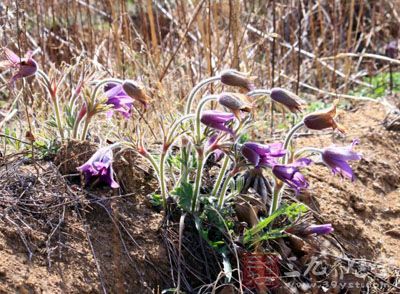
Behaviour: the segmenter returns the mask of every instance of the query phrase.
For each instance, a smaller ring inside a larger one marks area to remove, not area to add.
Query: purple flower
[[[106,105],[112,105],[113,109],[107,115],[112,115],[114,111],[121,113],[124,117],[128,119],[132,115],[133,100],[124,90],[120,84],[109,83],[104,87],[105,95],[107,98]]]
[[[306,228],[305,227],[304,234],[307,235],[315,234],[319,235],[323,235],[332,233],[334,230],[331,224],[325,224],[321,225],[311,225]]]
[[[281,157],[285,155],[286,151],[282,147],[282,143],[279,142],[267,145],[253,142],[247,142],[242,145],[241,152],[244,157],[256,167],[263,166],[271,167],[277,164],[276,157]]]
[[[217,162],[221,160],[224,154],[224,152],[220,149],[218,147],[218,143],[217,139],[219,135],[220,134],[213,134],[206,143],[205,148],[208,150],[212,151],[215,161]]]
[[[108,147],[103,147],[93,154],[91,158],[87,162],[81,166],[76,169],[83,173],[86,180],[86,185],[98,179],[99,181],[107,184],[112,188],[117,188],[119,187],[118,183],[114,180],[113,175],[113,170],[112,165],[113,155],[112,150]]]
[[[360,160],[362,155],[352,150],[354,145],[358,144],[359,142],[358,140],[354,140],[350,146],[343,147],[339,147],[333,146],[323,149],[322,154],[322,159],[325,164],[331,168],[333,173],[342,175],[349,178],[353,181],[355,179],[354,174],[352,170],[347,161],[352,160]]]
[[[272,171],[275,176],[282,181],[295,190],[297,195],[302,189],[308,188],[308,184],[303,174],[300,173],[299,167],[303,167],[309,165],[312,161],[307,158],[301,158],[291,164],[277,164],[273,166]]]
[[[229,128],[225,125],[230,122],[235,118],[234,114],[230,113],[213,110],[207,110],[202,113],[201,118],[201,122],[207,126],[209,127],[217,130],[226,132],[234,136],[234,131],[230,128]]]
[[[16,69],[17,71],[12,77],[10,81],[12,83],[19,79],[27,77],[34,75],[37,71],[38,67],[37,63],[32,58],[34,51],[28,51],[24,57],[20,57],[8,48],[4,48],[4,53],[7,60],[0,62],[0,66],[3,66],[9,68]]]

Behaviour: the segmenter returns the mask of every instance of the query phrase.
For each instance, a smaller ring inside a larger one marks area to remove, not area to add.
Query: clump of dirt
[[[400,242],[400,133],[386,130],[382,124],[386,114],[385,108],[378,104],[368,104],[353,111],[342,114],[339,119],[348,131],[345,136],[317,133],[311,136],[302,137],[297,140],[297,147],[308,146],[323,147],[331,144],[332,139],[336,145],[346,145],[351,143],[353,139],[358,138],[361,142],[355,149],[364,155],[361,161],[351,163],[357,179],[353,182],[333,175],[329,169],[321,164],[316,164],[309,169],[308,176],[310,180],[310,188],[300,199],[315,209],[324,222],[333,224],[336,236],[346,250],[355,257],[400,266],[400,257],[398,253]]]
[[[116,175],[117,182],[119,183],[124,193],[134,195],[145,195],[146,191],[156,191],[157,183],[153,172],[143,158],[131,150],[122,150],[116,149],[114,152],[114,157],[113,168]],[[87,141],[70,140],[61,146],[57,155],[54,161],[62,175],[70,176],[74,175],[78,176],[77,168],[83,164],[96,152],[99,147],[97,144]]]
[[[153,191],[157,190],[157,182],[155,176],[149,166],[141,156],[131,150],[125,150],[118,153],[113,164],[114,170],[116,174],[117,180],[123,189],[125,193],[136,194],[138,193],[144,195],[143,193],[146,191]]]
[[[34,164],[25,164],[26,159],[13,157],[4,159],[0,166],[0,293],[97,293],[106,291],[112,293],[149,293],[170,287],[168,275],[169,263],[160,232],[163,216],[146,207],[145,196],[138,194],[134,198],[114,193],[108,189],[85,191],[76,185],[68,184],[52,162],[38,162]]]
[[[66,175],[73,175],[78,173],[77,168],[86,162],[95,153],[98,148],[97,144],[87,141],[69,140],[61,146],[55,159],[54,162],[58,167],[61,174]]]

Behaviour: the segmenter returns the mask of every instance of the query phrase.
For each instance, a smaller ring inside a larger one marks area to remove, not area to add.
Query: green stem
[[[310,147],[305,147],[295,152],[293,157],[296,158],[303,154],[308,152],[311,153],[318,153],[320,154],[324,151],[318,148]]]
[[[224,202],[226,192],[228,188],[229,183],[232,177],[233,176],[229,173],[225,180],[220,193],[218,201],[218,208],[221,209],[222,209]]]
[[[72,138],[76,139],[77,138],[77,134],[80,123],[82,120],[83,119],[79,119],[77,116],[74,122],[73,130],[72,134]]]
[[[165,209],[166,207],[167,201],[166,203],[167,195],[167,191],[165,175],[165,163],[167,155],[167,153],[168,152],[164,151],[163,152],[161,155],[160,162],[159,174],[160,182],[161,194],[163,201],[163,205]]]
[[[91,101],[94,101],[97,95],[97,93],[101,86],[108,83],[113,83],[122,84],[123,82],[123,81],[119,79],[115,79],[109,78],[110,79],[105,79],[98,82],[93,90],[91,97]]]
[[[169,146],[174,139],[174,136],[177,129],[185,120],[192,119],[194,116],[194,114],[188,114],[182,117],[178,120],[174,122],[172,126],[171,126],[169,131],[167,135],[167,138],[166,142]]]
[[[283,149],[287,151],[286,155],[284,156],[283,163],[286,164],[288,163],[289,157],[289,152],[288,148],[292,140],[294,135],[304,124],[303,120],[302,120],[291,129],[286,136],[283,147]]]
[[[283,185],[279,185],[276,183],[275,183],[273,191],[272,203],[270,208],[269,215],[272,215],[278,208],[280,204],[280,192],[284,190],[283,187]]]
[[[226,171],[230,160],[229,156],[225,155],[224,161],[223,163],[219,174],[217,180],[211,193],[212,196],[216,196],[220,188],[220,186],[224,177],[225,177]]]
[[[194,191],[193,190],[192,209],[191,208],[193,214],[196,210],[196,203],[200,193],[200,188],[202,180],[202,175],[204,164],[204,152],[203,147],[199,147],[202,148],[197,150],[198,154],[197,167],[195,182]]]
[[[85,121],[84,127],[82,133],[81,140],[86,140],[86,138],[88,130],[89,124],[90,124],[91,116],[87,115]]]
[[[61,116],[59,106],[58,99],[57,97],[53,97],[53,100],[56,120],[57,126],[59,130],[60,136],[63,141],[64,138],[64,134],[61,120]]]
[[[185,109],[185,115],[190,113],[194,98],[200,89],[210,83],[220,80],[220,77],[218,76],[214,76],[203,80],[194,87],[189,94],[187,99],[187,103]]]
[[[197,107],[196,112],[196,122],[195,120],[196,136],[197,144],[200,144],[201,138],[201,114],[202,110],[206,103],[210,101],[216,100],[218,99],[218,95],[209,95],[202,98]]]
[[[59,131],[61,139],[63,140],[64,138],[64,134],[62,124],[61,115],[59,107],[58,99],[54,94],[51,87],[51,82],[47,74],[42,71],[43,70],[38,69],[37,72],[39,76],[43,79],[48,92],[51,98],[51,100],[53,104],[54,112],[56,120],[57,127]]]

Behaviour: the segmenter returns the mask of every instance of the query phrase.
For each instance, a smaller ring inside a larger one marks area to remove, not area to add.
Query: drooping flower
[[[201,122],[205,125],[209,127],[217,130],[226,132],[234,136],[234,132],[231,128],[227,127],[228,123],[234,120],[234,114],[230,113],[213,110],[207,110],[202,112],[201,118]]]
[[[323,149],[321,155],[323,161],[327,166],[331,168],[333,173],[342,175],[342,176],[350,178],[353,181],[355,177],[353,172],[347,161],[354,160],[361,160],[361,154],[353,151],[353,147],[359,143],[359,140],[354,140],[350,146],[342,147],[333,146]]]
[[[145,91],[144,86],[135,81],[131,80],[125,80],[122,85],[122,87],[126,94],[132,98],[143,104],[144,108],[147,109],[150,98]]]
[[[246,96],[242,94],[238,93],[221,93],[218,99],[218,102],[223,106],[224,106],[234,113],[237,118],[239,119],[241,118],[240,113],[241,111],[245,112],[249,112],[252,110],[252,106],[248,103],[244,102]]]
[[[385,55],[393,59],[397,57],[398,51],[398,45],[397,41],[393,40],[394,41],[389,42],[386,47],[385,50]]]
[[[8,48],[3,48],[6,60],[0,62],[0,67],[4,67],[17,70],[15,74],[11,77],[10,83],[14,83],[16,80],[27,77],[32,76],[37,72],[38,66],[36,62],[32,57],[35,51],[28,51],[24,57],[20,57]]]
[[[112,110],[109,111],[108,115],[111,116],[115,110],[116,111],[122,114],[127,119],[131,117],[133,104],[133,99],[126,93],[122,87],[122,85],[113,83],[108,83],[104,88],[107,99],[106,104],[108,105],[112,105]]]
[[[321,225],[311,225],[305,228],[304,233],[304,235],[309,235],[313,234],[322,235],[333,233],[334,229],[331,224],[325,224]]]
[[[254,84],[253,83],[254,77],[252,77],[245,73],[243,73],[233,69],[229,69],[222,71],[220,74],[220,79],[223,84],[230,86],[240,87],[242,89],[248,92],[254,90],[255,88]]]
[[[300,167],[304,167],[312,163],[311,159],[305,158],[301,158],[291,164],[277,164],[273,166],[272,171],[275,176],[282,181],[295,190],[297,195],[302,189],[308,188],[308,184],[304,176],[299,169]]]
[[[280,88],[273,88],[271,89],[271,93],[270,95],[271,99],[281,104],[291,111],[292,113],[301,112],[301,108],[305,103],[305,101],[295,94],[287,90]]]
[[[267,145],[253,142],[247,142],[242,145],[241,151],[242,155],[251,163],[256,167],[264,166],[265,167],[271,167],[278,163],[275,158],[285,156],[286,152],[282,147],[282,143],[278,142]]]
[[[315,130],[322,130],[328,128],[338,129],[340,132],[344,133],[345,129],[335,121],[336,111],[336,107],[338,103],[338,100],[335,100],[330,108],[312,113],[304,117],[303,121],[305,126],[310,129]]]
[[[117,188],[119,187],[118,183],[114,180],[113,175],[113,170],[112,166],[113,156],[112,150],[108,147],[104,147],[96,151],[92,156],[86,163],[79,167],[77,169],[84,174],[85,179],[87,185],[94,182],[94,180],[98,180],[108,185],[112,188]]]

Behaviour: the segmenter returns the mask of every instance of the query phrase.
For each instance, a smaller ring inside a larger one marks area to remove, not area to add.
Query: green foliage
[[[5,143],[11,145],[17,151],[19,151],[21,148],[21,142],[18,140],[14,140],[10,138],[4,137]],[[4,130],[4,134],[7,136],[15,138],[18,138],[15,130],[11,130],[10,128],[6,127]]]
[[[315,112],[316,111],[321,110],[327,107],[327,104],[322,101],[317,100],[312,102],[307,105],[307,113],[311,112]]]
[[[48,140],[38,140],[34,142],[34,146],[35,148],[39,153],[39,159],[47,159],[54,158],[56,155],[60,147],[58,143],[54,140],[46,139]]]
[[[158,207],[162,206],[162,198],[160,194],[154,193],[153,193],[150,198],[150,202],[153,207]]]
[[[171,194],[177,197],[178,203],[180,207],[186,211],[190,211],[191,210],[191,206],[193,194],[193,185],[189,183],[185,183],[183,182],[171,192]]]
[[[308,209],[304,204],[300,203],[294,203],[290,205],[282,205],[282,207],[274,212],[273,214],[260,221],[256,226],[246,231],[244,235],[244,244],[252,246],[257,243],[261,241],[279,238],[286,236],[283,232],[286,228],[298,218],[304,214]],[[271,229],[264,231],[276,219],[282,216],[286,216],[291,223],[282,228]]]
[[[390,86],[390,73],[381,73],[376,75],[372,77],[364,77],[364,81],[371,84],[372,88],[364,86],[360,86],[350,93],[353,95],[360,96],[364,96],[374,98],[379,98],[384,96],[388,93]],[[393,93],[400,93],[400,72],[392,72],[393,84]]]

